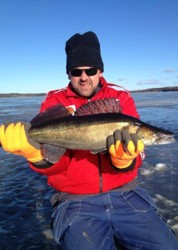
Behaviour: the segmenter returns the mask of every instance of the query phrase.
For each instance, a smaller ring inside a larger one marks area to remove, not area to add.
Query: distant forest
[[[135,92],[159,92],[174,91],[178,91],[178,86],[173,86],[175,87],[168,87],[156,88],[152,88],[140,90],[130,91],[134,93]]]
[[[178,86],[173,86],[175,87],[168,87],[156,88],[152,88],[140,90],[135,90],[129,92],[135,93],[150,92],[157,92],[174,91],[178,91]],[[21,93],[23,94],[19,93],[0,93],[0,98],[7,97],[23,97],[44,96],[47,94],[45,93]]]
[[[0,98],[7,97],[27,97],[40,96],[44,96],[47,94],[45,93],[0,93]]]

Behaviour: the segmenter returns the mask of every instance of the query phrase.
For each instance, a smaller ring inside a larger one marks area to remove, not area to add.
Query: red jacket
[[[37,172],[46,175],[48,179],[48,184],[59,191],[75,194],[94,194],[107,191],[123,185],[131,181],[137,176],[138,170],[142,162],[140,155],[137,157],[134,169],[127,172],[116,172],[111,165],[109,154],[93,154],[88,151],[74,150],[67,150],[66,152],[57,163],[48,168],[41,169],[30,164],[30,167]],[[42,104],[40,111],[44,111],[51,106],[61,103],[66,107],[71,106],[74,110],[89,101],[93,101],[99,99],[111,98],[112,97],[120,100],[120,104],[123,114],[127,114],[137,118],[139,117],[135,107],[134,101],[128,92],[115,85],[107,83],[104,78],[99,79],[103,87],[89,100],[79,96],[74,92],[72,91],[70,83],[67,88],[49,92]]]

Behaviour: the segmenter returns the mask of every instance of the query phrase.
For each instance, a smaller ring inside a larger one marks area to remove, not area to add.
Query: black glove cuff
[[[136,157],[129,166],[125,168],[118,168],[116,167],[111,163],[112,168],[117,172],[126,172],[131,171],[135,168],[136,162]]]
[[[35,163],[29,162],[32,164],[37,168],[41,169],[45,168],[44,169],[51,167],[53,164],[52,164],[49,162],[45,160],[40,160],[42,161],[36,162]]]

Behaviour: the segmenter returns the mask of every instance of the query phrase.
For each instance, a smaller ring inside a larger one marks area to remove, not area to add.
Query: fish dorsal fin
[[[31,123],[33,128],[39,126],[47,124],[57,120],[57,119],[69,116],[71,116],[71,114],[63,105],[59,104],[56,105],[51,107],[50,107],[46,110],[45,111],[40,113],[31,120]]]
[[[117,100],[113,98],[109,98],[109,99],[98,100],[90,102],[79,107],[75,113],[75,116],[81,116],[94,114],[107,113],[121,113],[121,109],[119,100]]]

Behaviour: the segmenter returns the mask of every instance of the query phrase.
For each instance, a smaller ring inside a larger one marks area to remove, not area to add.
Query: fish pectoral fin
[[[61,157],[62,156],[63,156],[66,151],[66,149],[60,147],[47,144],[43,144],[41,148],[42,152],[42,156],[43,156],[45,160],[53,164],[57,162]]]

